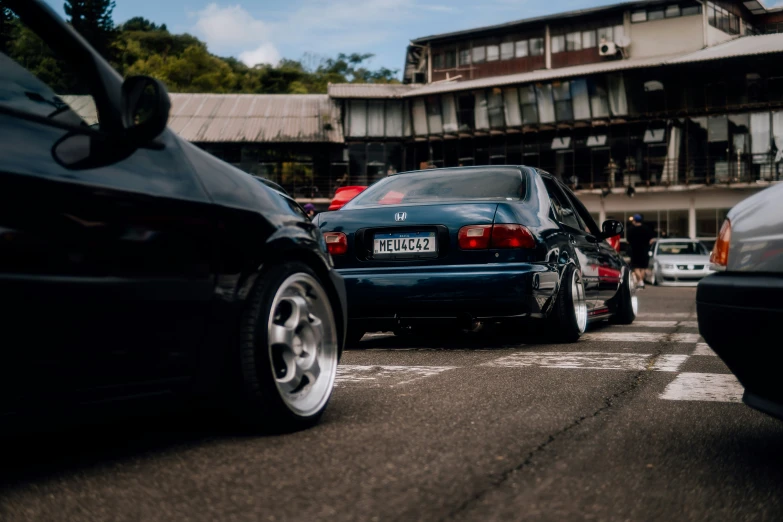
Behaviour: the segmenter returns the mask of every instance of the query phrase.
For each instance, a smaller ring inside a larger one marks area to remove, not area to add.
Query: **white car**
[[[710,267],[710,253],[701,241],[688,239],[667,239],[658,239],[652,246],[649,269],[647,273],[647,281],[653,285],[674,286],[696,286],[702,278],[714,272]]]

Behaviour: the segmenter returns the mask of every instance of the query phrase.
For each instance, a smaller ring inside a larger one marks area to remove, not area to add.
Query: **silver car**
[[[729,212],[713,249],[712,263],[717,272],[699,282],[696,299],[699,331],[709,346],[719,355],[745,388],[743,400],[749,406],[783,419],[783,386],[780,373],[781,351],[781,326],[783,322],[783,216],[783,183],[761,191],[738,204]]]
[[[653,244],[647,279],[652,285],[679,286],[696,286],[702,278],[712,273],[710,266],[710,253],[701,241],[688,239],[659,239]]]

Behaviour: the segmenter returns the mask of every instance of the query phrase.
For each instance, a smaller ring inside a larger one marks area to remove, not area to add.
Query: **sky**
[[[403,70],[406,45],[414,38],[574,10],[617,3],[621,0],[255,0],[115,0],[114,21],[118,24],[136,16],[142,16],[158,24],[165,23],[171,32],[193,34],[207,43],[209,51],[220,56],[233,56],[250,65],[258,63],[276,63],[282,58],[302,60],[310,65],[317,64],[320,59],[335,56],[339,53],[371,53],[375,55],[369,66]],[[63,0],[45,0],[64,16]],[[783,5],[783,0],[762,1],[768,7]]]

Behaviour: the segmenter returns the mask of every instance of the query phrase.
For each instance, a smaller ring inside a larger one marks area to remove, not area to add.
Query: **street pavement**
[[[597,325],[576,344],[550,344],[538,336],[436,335],[424,338],[367,335],[358,349],[344,353],[333,399],[320,425],[308,431],[278,436],[255,436],[236,432],[205,414],[164,415],[78,430],[59,437],[38,435],[7,443],[0,454],[0,520],[256,521],[319,520],[384,521],[565,520],[783,520],[783,424],[741,404],[742,387],[698,335],[693,288],[648,288],[640,292],[640,316],[633,326]]]

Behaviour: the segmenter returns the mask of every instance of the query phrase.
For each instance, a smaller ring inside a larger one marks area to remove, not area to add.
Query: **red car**
[[[356,196],[367,188],[366,186],[346,186],[337,189],[333,199],[328,209],[330,211],[338,210]]]

